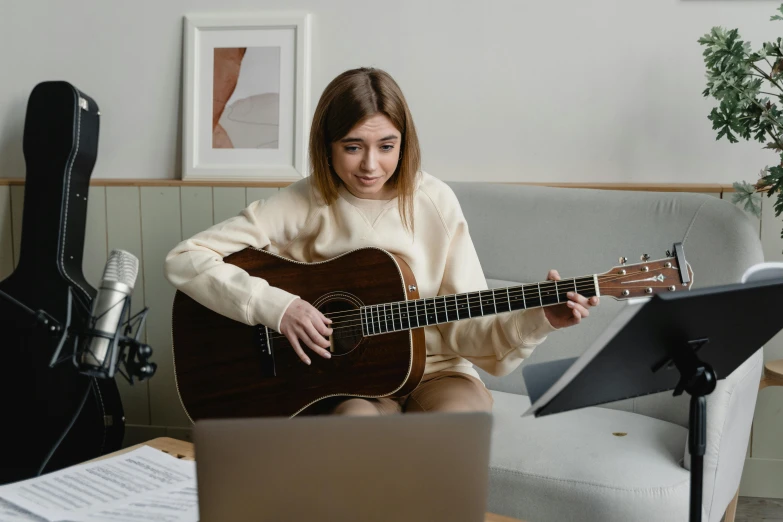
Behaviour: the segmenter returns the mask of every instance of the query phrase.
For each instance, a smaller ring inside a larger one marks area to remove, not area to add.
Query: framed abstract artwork
[[[184,24],[183,147],[182,178],[186,180],[252,180],[285,181],[299,179],[307,175],[307,143],[309,134],[310,64],[310,15],[305,13],[186,15]]]

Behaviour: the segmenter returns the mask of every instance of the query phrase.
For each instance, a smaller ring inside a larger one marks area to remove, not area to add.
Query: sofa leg
[[[723,520],[725,522],[734,522],[737,508],[739,493],[739,487],[734,497],[727,507]]]

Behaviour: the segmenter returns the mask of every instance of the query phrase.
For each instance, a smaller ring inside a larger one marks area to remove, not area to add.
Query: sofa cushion
[[[682,467],[687,430],[676,424],[625,411],[602,408],[589,408],[538,418],[521,416],[530,405],[528,397],[499,391],[491,391],[495,399],[490,471],[489,511],[533,521],[557,520],[606,521],[676,520],[686,513],[689,499],[689,472]],[[621,437],[614,433],[627,433]]]

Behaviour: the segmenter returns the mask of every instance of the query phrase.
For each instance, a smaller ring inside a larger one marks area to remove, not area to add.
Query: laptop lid
[[[200,515],[200,521],[344,522],[354,520],[380,522],[479,522],[484,520],[487,494],[491,417],[488,413],[440,413],[366,417],[329,416],[286,418],[222,419],[197,421],[194,430]]]

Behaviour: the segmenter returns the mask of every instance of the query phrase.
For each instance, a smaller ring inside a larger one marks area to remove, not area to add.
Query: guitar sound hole
[[[347,300],[333,298],[319,305],[318,308],[321,312],[333,321],[331,325],[333,332],[330,349],[332,356],[335,357],[347,355],[357,347],[363,338],[362,331],[361,316],[359,308],[353,303]]]

